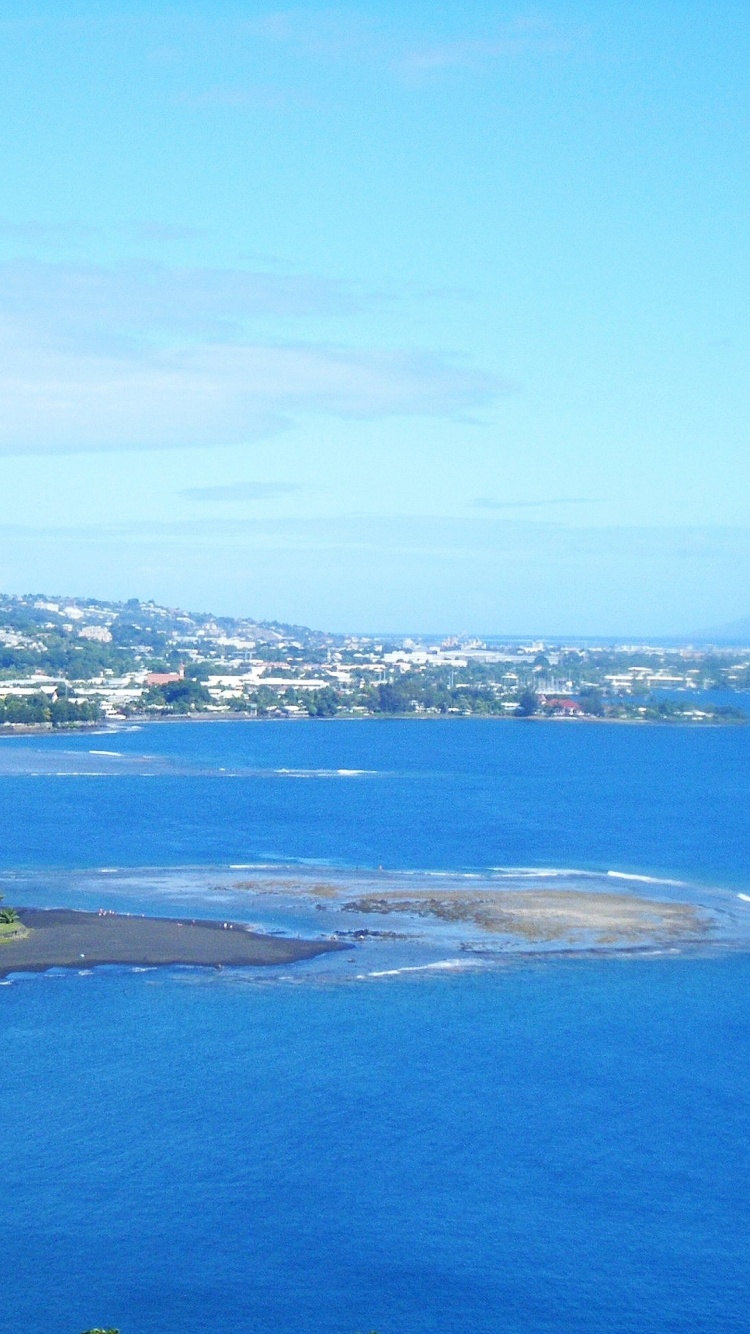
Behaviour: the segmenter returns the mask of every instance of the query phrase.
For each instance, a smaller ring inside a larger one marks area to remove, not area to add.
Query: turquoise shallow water
[[[347,955],[330,975],[308,964],[282,973],[116,970],[26,978],[0,988],[4,1052],[0,1120],[8,1152],[0,1193],[4,1265],[0,1331],[71,1330],[113,1322],[126,1334],[376,1330],[383,1334],[617,1331],[744,1332],[750,1295],[746,1249],[750,1220],[748,997],[750,955],[711,951],[635,958],[512,960],[487,971],[431,972],[363,980]],[[47,894],[74,906],[93,879],[100,897],[127,893],[129,905],[154,911],[153,880],[140,867],[221,867],[261,858],[407,870],[548,866],[678,877],[735,896],[748,886],[750,728],[710,730],[467,723],[166,725],[101,737],[16,738],[0,744],[0,845],[6,871],[45,871]],[[69,875],[69,869],[134,867],[126,891],[120,877]],[[38,881],[9,878],[20,893]]]

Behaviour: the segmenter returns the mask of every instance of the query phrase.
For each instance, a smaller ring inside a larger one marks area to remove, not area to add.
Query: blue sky
[[[348,630],[650,635],[686,632],[750,613],[749,262],[750,11],[745,3],[433,4],[299,6],[150,4],[0,4],[0,467],[0,587],[148,599]]]

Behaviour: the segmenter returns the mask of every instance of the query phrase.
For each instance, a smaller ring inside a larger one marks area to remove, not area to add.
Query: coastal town
[[[681,722],[694,724],[743,722],[742,693],[750,689],[750,648],[741,646],[638,644],[504,640],[495,638],[338,635],[296,626],[188,612],[134,599],[124,603],[38,595],[0,596],[0,725],[3,729],[80,727],[106,721],[181,716],[204,717],[315,718],[405,715]]]

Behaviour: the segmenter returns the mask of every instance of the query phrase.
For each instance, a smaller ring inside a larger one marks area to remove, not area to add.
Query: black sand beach
[[[343,943],[327,940],[310,940],[262,935],[248,931],[243,924],[208,920],[181,920],[57,909],[49,910],[22,908],[18,915],[29,933],[22,938],[8,940],[0,944],[0,977],[14,972],[41,971],[54,967],[85,968],[104,964],[155,965],[246,966],[284,965],[346,947]]]

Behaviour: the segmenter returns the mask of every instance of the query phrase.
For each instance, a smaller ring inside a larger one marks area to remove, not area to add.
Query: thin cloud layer
[[[152,597],[176,605],[212,605],[218,610],[297,621],[334,629],[405,632],[465,631],[475,627],[479,633],[566,635],[679,633],[695,625],[727,620],[746,604],[750,567],[750,532],[741,529],[620,527],[575,529],[559,524],[500,520],[483,515],[464,520],[404,514],[397,516],[359,514],[296,519],[231,517],[48,528],[0,524],[5,580],[23,587],[88,587],[97,596],[131,596],[141,581]],[[651,592],[654,569],[662,570],[671,590],[668,606],[658,585]],[[591,578],[592,567],[605,572],[601,583]]]
[[[133,261],[110,268],[92,263],[69,263],[19,259],[0,264],[0,314],[49,341],[69,347],[95,344],[99,351],[117,344],[154,341],[171,336],[234,341],[251,322],[272,317],[295,317],[352,314],[361,308],[362,301],[339,284],[305,275],[272,274],[236,269],[171,267],[152,261]]]
[[[435,38],[441,23],[430,23],[428,36],[416,31],[411,40],[393,27],[383,15],[378,22],[363,11],[291,8],[251,20],[243,25],[245,32],[257,40],[287,47],[310,58],[354,59],[381,66],[406,79],[458,69],[473,69],[524,56],[541,56],[569,51],[581,35],[537,15],[519,15],[504,22],[490,22],[484,30],[452,32],[447,28],[443,39]]]
[[[170,244],[174,242],[195,240],[203,238],[207,235],[206,229],[178,224],[166,223],[155,220],[146,220],[132,225],[133,234],[137,240],[147,243],[151,242]]]
[[[534,18],[518,18],[498,27],[492,33],[478,37],[467,37],[416,47],[398,60],[395,66],[398,71],[406,75],[416,75],[465,68],[474,68],[505,59],[526,55],[540,55],[568,50],[573,40],[545,20]]]
[[[102,234],[102,229],[80,221],[57,222],[53,223],[32,218],[18,219],[0,218],[0,238],[24,246],[40,247],[44,249],[57,248],[65,249],[87,243]]]
[[[604,503],[602,498],[582,497],[564,497],[530,500],[501,500],[488,497],[478,497],[469,502],[472,508],[501,511],[505,510],[534,509],[546,508],[550,506],[587,505]]]
[[[170,268],[152,263],[106,269],[101,266],[15,261],[0,266],[0,451],[5,453],[188,447],[245,443],[284,430],[297,415],[310,412],[350,417],[373,417],[400,414],[448,415],[469,412],[508,388],[494,377],[436,354],[365,350],[252,336],[251,326],[278,317],[352,313],[355,304],[341,289],[322,280],[224,270]]]
[[[271,500],[286,495],[297,492],[301,489],[298,484],[282,482],[242,482],[232,485],[226,485],[186,488],[181,491],[181,495],[191,500],[209,504],[218,503]]]
[[[47,254],[70,254],[89,246],[92,241],[117,240],[148,246],[171,245],[182,242],[192,242],[202,239],[208,234],[205,228],[196,227],[150,219],[110,226],[94,225],[73,219],[53,223],[34,218],[14,219],[3,217],[0,221],[0,239],[13,244],[18,248],[31,250],[35,255],[40,251]]]
[[[242,31],[250,37],[292,47],[312,56],[335,57],[381,47],[382,38],[366,13],[343,8],[304,9],[299,6],[273,12],[242,22]]]

